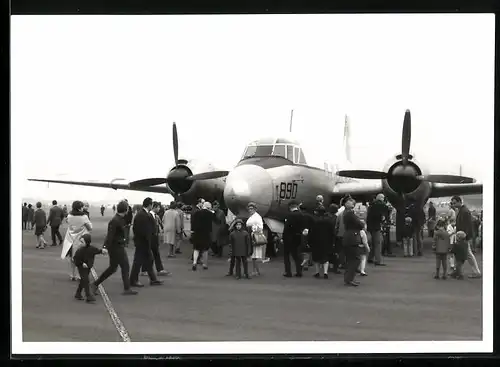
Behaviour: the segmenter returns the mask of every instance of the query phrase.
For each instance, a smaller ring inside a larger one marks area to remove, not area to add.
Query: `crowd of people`
[[[109,221],[104,244],[100,250],[92,245],[92,226],[87,202],[74,201],[70,212],[53,201],[47,217],[39,201],[35,212],[30,205],[23,204],[23,230],[34,226],[38,249],[47,246],[43,234],[47,228],[51,228],[52,246],[62,246],[61,258],[68,261],[71,279],[80,281],[75,298],[82,299],[82,290],[88,303],[94,301],[100,285],[120,267],[125,295],[137,295],[135,288],[145,287],[139,280],[139,275],[148,276],[151,287],[164,284],[159,277],[171,274],[164,267],[160,253],[160,243],[167,245],[169,259],[181,253],[181,244],[186,236],[184,229],[185,216],[182,203],[172,202],[167,208],[147,197],[135,214],[126,199],[113,206],[114,217]],[[296,201],[289,202],[289,212],[285,218],[282,245],[284,261],[284,277],[301,277],[314,264],[314,277],[328,279],[329,273],[340,274],[344,269],[344,285],[354,287],[359,286],[356,275],[367,276],[366,263],[372,263],[376,266],[385,266],[383,256],[392,256],[388,228],[392,221],[391,207],[386,203],[384,194],[380,194],[368,205],[365,221],[355,211],[356,201],[350,196],[343,197],[339,206],[332,204],[326,208],[321,194],[316,197],[316,206],[310,211]],[[196,271],[200,264],[204,270],[208,269],[208,254],[222,258],[224,247],[229,246],[229,269],[227,275],[250,279],[261,275],[261,265],[269,261],[268,253],[276,253],[277,245],[266,232],[256,204],[252,202],[247,205],[247,215],[226,221],[226,215],[217,202],[211,203],[200,198],[191,212],[191,232],[189,237],[192,245],[192,270]],[[474,245],[478,232],[472,215],[459,196],[451,198],[451,210],[447,216],[437,217],[435,208],[430,204],[427,220],[422,210],[417,210],[415,205],[409,205],[404,213],[404,224],[401,232],[396,235],[406,257],[423,255],[422,241],[423,225],[427,225],[429,236],[433,238],[433,249],[436,255],[436,279],[451,277],[463,280],[463,264],[467,259],[474,273],[468,277],[479,278],[481,274],[474,255]],[[92,284],[89,280],[89,273],[96,255],[101,253],[109,255],[109,266]],[[135,249],[132,266],[130,266],[126,250],[129,244],[131,228]],[[64,220],[69,225],[64,238],[58,229]],[[249,272],[249,259],[253,268]],[[295,264],[293,274],[291,260]],[[268,243],[273,250],[268,251]]]

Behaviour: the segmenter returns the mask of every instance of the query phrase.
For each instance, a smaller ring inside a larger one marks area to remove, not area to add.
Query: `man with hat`
[[[386,265],[382,263],[382,224],[384,221],[387,214],[387,210],[386,206],[384,202],[385,196],[380,192],[376,197],[375,201],[368,207],[366,222],[367,228],[371,235],[372,243],[371,250],[368,258],[368,262],[372,263],[375,258],[375,265],[380,266]]]
[[[290,257],[291,256],[295,264],[296,272],[295,277],[302,277],[302,271],[301,260],[299,256],[299,251],[301,244],[301,237],[305,228],[305,219],[303,214],[299,209],[299,203],[292,201],[289,204],[289,209],[290,211],[284,219],[283,242],[285,272],[283,275],[286,277],[292,277]]]

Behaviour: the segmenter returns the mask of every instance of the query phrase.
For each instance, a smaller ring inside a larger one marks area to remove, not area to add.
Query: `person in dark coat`
[[[231,247],[231,261],[236,263],[236,278],[239,279],[241,278],[241,264],[243,264],[244,274],[245,278],[249,279],[248,266],[247,258],[251,255],[253,250],[250,238],[250,236],[246,230],[245,231],[243,220],[237,219],[234,225],[234,229],[231,233],[229,237],[229,243]],[[231,266],[228,275],[232,275],[232,270]]]
[[[308,234],[309,241],[312,252],[312,259],[315,264],[316,270],[314,277],[319,278],[320,276],[320,265],[323,265],[323,275],[324,279],[328,279],[328,268],[329,264],[328,259],[332,252],[335,234],[334,232],[335,226],[331,219],[326,214],[326,210],[323,206],[319,206],[314,211],[314,220]]]
[[[337,217],[337,213],[339,209],[338,205],[331,203],[328,209],[328,215],[330,218],[334,228],[334,232],[335,236],[331,255],[329,257],[329,266],[332,267],[334,273],[338,274],[342,273],[338,270],[340,263],[340,254],[342,247],[340,241],[337,241],[336,231]]]
[[[29,209],[28,211],[27,203],[24,203],[22,207],[22,228],[23,230],[27,230],[28,229],[27,227],[28,219],[28,215]]]
[[[160,238],[160,226],[159,217],[157,213],[159,211],[160,205],[158,202],[153,202],[153,206],[150,212],[152,224],[152,237],[151,247],[153,258],[153,263],[157,271],[157,275],[161,276],[165,276],[171,274],[165,270],[163,266],[159,250]],[[141,268],[142,275],[147,275],[147,269],[143,264]]]
[[[347,266],[344,276],[344,282],[346,286],[357,286],[360,284],[355,281],[356,272],[360,264],[360,255],[363,248],[360,232],[364,227],[364,225],[354,212],[355,201],[351,197],[345,201],[345,210],[343,214],[343,223],[344,227],[343,246],[346,258]]]
[[[61,208],[57,205],[57,201],[53,199],[52,204],[53,206],[50,208],[48,220],[48,224],[51,228],[51,234],[52,242],[51,246],[56,246],[57,244],[56,237],[59,241],[59,245],[62,245],[63,241],[63,238],[59,230],[61,224],[64,218],[64,214]]]
[[[429,202],[428,215],[427,223],[428,233],[428,237],[432,238],[434,237],[434,233],[437,217],[436,209],[433,202]]]
[[[284,220],[283,240],[284,260],[285,272],[283,276],[288,277],[292,277],[290,257],[292,257],[295,264],[296,271],[295,276],[300,277],[302,276],[302,262],[300,256],[303,232],[306,227],[306,221],[303,213],[299,209],[299,204],[292,200],[289,205],[290,212],[287,215]]]
[[[47,244],[44,238],[44,233],[47,228],[47,217],[45,212],[42,208],[42,203],[38,201],[36,205],[37,209],[34,214],[34,219],[35,235],[37,238],[37,244],[36,248],[44,249]]]
[[[382,234],[382,226],[387,214],[387,208],[384,202],[385,198],[383,194],[378,194],[376,198],[368,208],[366,221],[367,229],[371,235],[371,250],[367,261],[372,264],[375,259],[375,265],[383,266],[382,261],[382,243],[383,239]]]
[[[191,234],[192,236],[193,220],[193,216],[194,216],[196,212],[200,211],[203,209],[203,205],[205,202],[206,201],[202,198],[200,198],[197,200],[197,204],[193,207],[191,208],[190,215],[190,222]],[[202,265],[202,257],[200,256],[198,256],[197,265]],[[192,262],[193,258],[194,255],[191,256],[191,260]],[[191,242],[192,244],[192,240],[191,238]]]
[[[311,248],[309,242],[308,235],[304,232],[301,237],[301,246],[300,251],[302,258],[302,262],[301,266],[303,271],[307,271],[309,266],[312,266],[311,252]],[[299,209],[302,214],[302,219],[304,222],[304,229],[310,229],[314,221],[313,213],[309,211],[304,204],[300,204]]]
[[[107,249],[109,256],[109,265],[108,267],[91,286],[93,294],[96,294],[99,285],[103,282],[117,270],[118,266],[120,266],[121,270],[124,292],[125,295],[133,295],[137,294],[137,291],[131,289],[130,286],[129,271],[130,267],[128,257],[125,248],[125,224],[124,217],[126,214],[129,207],[128,203],[122,200],[116,207],[117,211],[116,215],[112,218],[108,224],[108,229],[103,248]]]
[[[466,239],[466,233],[462,231],[458,231],[456,235],[456,241],[453,245],[452,252],[454,254],[456,263],[456,269],[452,276],[457,279],[462,280],[464,279],[463,272],[463,266],[468,256],[468,243]]]
[[[454,209],[458,211],[456,218],[456,231],[463,231],[466,235],[466,240],[468,243],[468,261],[471,266],[473,270],[473,274],[468,277],[472,278],[481,278],[481,273],[478,266],[476,258],[472,252],[472,248],[470,244],[472,237],[473,228],[472,217],[470,212],[468,208],[463,204],[462,200],[459,196],[455,196],[451,198],[451,205]]]
[[[104,216],[105,208],[105,206],[103,205],[101,205],[100,212],[101,212],[101,216]]]
[[[128,203],[127,199],[124,199],[124,202],[127,203],[128,208],[123,218],[124,219],[125,231],[125,247],[129,247],[128,246],[130,242],[130,231],[133,219],[133,212],[132,208]]]
[[[407,216],[412,217],[412,223],[414,232],[413,239],[413,244],[414,250],[417,254],[417,256],[423,256],[423,247],[422,228],[424,224],[425,220],[425,214],[422,208],[419,208],[415,202],[411,202],[407,208]]]
[[[143,208],[137,212],[133,224],[135,250],[133,263],[130,276],[130,283],[132,287],[143,287],[143,284],[139,283],[138,279],[141,266],[144,266],[150,279],[150,285],[154,286],[163,284],[163,281],[158,280],[156,274],[153,270],[152,238],[154,229],[153,226],[153,222],[150,214],[153,204],[153,200],[149,197],[143,200]]]
[[[29,230],[33,229],[34,223],[34,210],[31,203],[30,205],[29,203],[28,208],[27,226],[27,227]]]
[[[204,202],[202,210],[198,210],[192,215],[191,222],[191,240],[194,249],[193,254],[193,261],[192,270],[197,271],[197,264],[200,253],[202,256],[203,269],[208,269],[207,263],[208,259],[208,251],[211,243],[212,225],[214,214],[212,210],[211,202]]]

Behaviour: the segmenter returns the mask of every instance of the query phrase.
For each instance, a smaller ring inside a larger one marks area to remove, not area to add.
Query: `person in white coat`
[[[177,205],[175,201],[171,201],[169,208],[165,213],[163,219],[164,243],[168,245],[169,251],[168,257],[175,257],[176,243],[177,239],[181,233],[181,229],[180,216],[177,210]]]
[[[69,266],[69,275],[71,280],[75,281],[79,279],[77,275],[77,269],[73,261],[73,257],[77,250],[82,244],[82,237],[83,235],[92,231],[92,225],[88,217],[84,211],[84,203],[81,201],[75,201],[72,205],[72,210],[67,219],[68,226],[64,240],[61,255],[61,259],[67,259]]]
[[[249,233],[252,240],[253,252],[251,256],[252,260],[253,267],[253,271],[252,275],[255,276],[260,275],[260,271],[258,265],[258,261],[263,261],[265,257],[265,245],[254,245],[252,237],[253,239],[252,232],[263,232],[263,219],[257,211],[257,207],[255,203],[250,202],[247,206],[249,217],[246,223],[247,231]]]

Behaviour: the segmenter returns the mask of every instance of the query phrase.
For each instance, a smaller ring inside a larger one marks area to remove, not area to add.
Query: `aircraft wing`
[[[352,197],[357,201],[363,202],[364,201],[371,201],[374,195],[383,192],[382,184],[380,180],[365,180],[367,181],[350,182],[336,183],[333,189],[332,196],[336,201],[340,199],[346,195],[350,195]]]
[[[483,190],[483,183],[459,184],[451,184],[433,183],[432,186],[431,193],[430,197],[444,197],[456,195],[478,194],[482,194]]]
[[[73,185],[94,187],[105,188],[117,190],[118,189],[124,190],[141,191],[150,192],[165,193],[173,195],[170,189],[163,185],[154,186],[141,184],[141,181],[146,181],[146,180],[135,181],[128,183],[115,183],[113,179],[110,183],[104,182],[78,181],[55,180],[43,179],[28,179],[28,181],[42,182],[64,184],[69,185]],[[154,182],[156,180],[160,181],[161,180],[165,181],[165,179],[147,179],[147,181]]]

